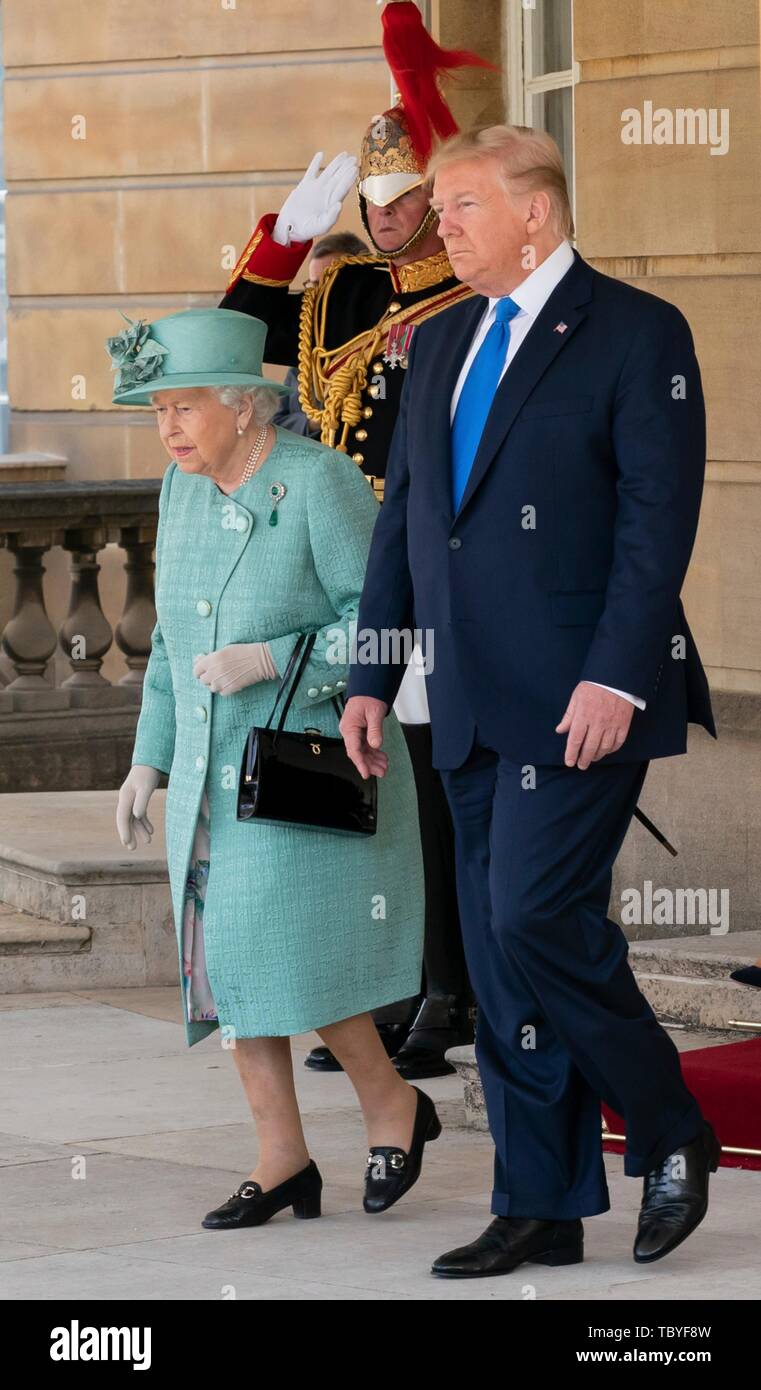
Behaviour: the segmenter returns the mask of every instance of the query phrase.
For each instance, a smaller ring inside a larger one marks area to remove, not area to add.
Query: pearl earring
[[[237,435],[242,436],[244,432],[243,428],[239,425],[237,428]]]

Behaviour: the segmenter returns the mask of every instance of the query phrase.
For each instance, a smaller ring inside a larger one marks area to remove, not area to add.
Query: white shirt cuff
[[[616,689],[598,682],[590,682],[587,683],[593,684],[610,691],[615,694],[624,698],[632,703],[638,708],[642,710],[646,709],[646,702],[642,699],[624,691]]]

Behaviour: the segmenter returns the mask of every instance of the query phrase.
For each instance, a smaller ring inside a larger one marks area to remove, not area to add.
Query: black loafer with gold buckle
[[[414,1087],[418,1097],[413,1133],[409,1153],[393,1146],[372,1146],[369,1151],[365,1175],[365,1191],[363,1205],[365,1211],[372,1214],[386,1210],[403,1196],[417,1180],[421,1172],[423,1151],[426,1142],[438,1138],[441,1132],[441,1126],[434,1104],[428,1095]]]
[[[204,1228],[219,1230],[261,1225],[282,1209],[292,1206],[294,1216],[306,1219],[319,1217],[321,1213],[321,1200],[322,1178],[314,1161],[310,1160],[307,1167],[274,1188],[264,1192],[259,1184],[250,1180],[245,1181],[220,1207],[208,1213],[201,1223]]]

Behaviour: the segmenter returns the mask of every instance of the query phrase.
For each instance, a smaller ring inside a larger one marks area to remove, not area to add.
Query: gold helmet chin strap
[[[381,248],[374,239],[369,224],[367,213],[367,200],[357,187],[357,192],[361,218],[365,229],[376,252],[390,260],[412,248],[424,239],[433,226],[436,220],[436,214],[433,208],[428,209],[420,224],[404,244],[391,251]]]

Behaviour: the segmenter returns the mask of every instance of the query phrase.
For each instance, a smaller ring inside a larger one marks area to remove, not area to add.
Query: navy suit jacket
[[[426,678],[436,768],[454,768],[466,760],[474,735],[518,764],[563,764],[567,736],[554,733],[579,680],[596,681],[644,698],[648,707],[635,710],[627,740],[606,762],[636,761],[684,753],[688,722],[698,722],[715,736],[707,681],[679,597],[696,534],[705,465],[705,415],[699,368],[688,323],[673,304],[597,272],[576,253],[573,265],[550,296],[510,364],[496,392],[461,504],[454,515],[451,502],[450,402],[459,373],[487,301],[479,295],[435,316],[415,330],[357,622],[357,658],[364,653],[363,632],[417,628],[433,632],[433,668]],[[363,664],[360,658],[353,664],[346,695],[367,694],[393,703],[405,667],[399,664]]]

